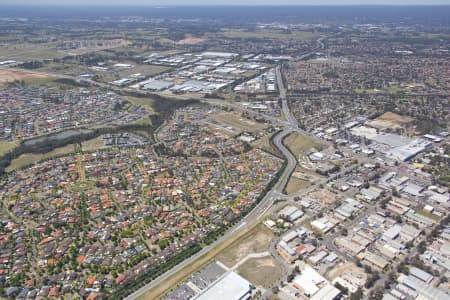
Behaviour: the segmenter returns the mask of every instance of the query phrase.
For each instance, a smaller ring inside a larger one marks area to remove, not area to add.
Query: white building
[[[221,299],[238,300],[243,300],[250,299],[252,291],[250,283],[235,272],[229,272],[212,285],[210,286],[192,299],[201,300]]]

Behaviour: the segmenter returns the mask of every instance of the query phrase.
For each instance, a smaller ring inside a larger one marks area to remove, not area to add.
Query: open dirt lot
[[[336,202],[336,194],[333,193],[325,189],[320,189],[322,190],[315,190],[307,195],[311,197],[317,199],[322,203],[325,205],[330,205]]]
[[[270,257],[266,257],[262,258],[254,258],[248,260],[238,268],[238,273],[252,283],[258,286],[261,286],[267,289],[271,287],[273,283],[280,279],[283,274],[283,271],[274,258]]]
[[[402,116],[395,113],[389,112],[387,112],[382,115],[374,120],[369,122],[370,125],[374,127],[382,129],[391,128],[403,128],[407,127],[412,123],[414,119],[410,117],[406,116]]]
[[[197,38],[191,37],[193,38],[186,38],[177,42],[177,44],[188,45],[192,45],[201,43],[205,41],[206,39],[201,38]]]
[[[243,229],[245,230],[239,233],[216,247],[187,266],[180,271],[173,275],[167,280],[161,283],[138,298],[140,300],[152,300],[157,299],[172,288],[185,279],[194,272],[205,266],[209,262],[213,260],[219,260],[219,258],[223,253],[235,248],[238,245],[245,243],[251,248],[252,241],[255,233],[265,235],[263,243],[256,242],[260,245],[249,252],[245,253],[242,257],[244,257],[249,253],[266,251],[269,245],[272,233],[261,224]]]
[[[257,133],[266,128],[267,126],[263,124],[248,119],[243,117],[240,113],[234,112],[220,112],[211,116],[210,119],[215,121],[219,123],[220,125],[232,127],[234,129],[238,132],[243,132],[245,131]]]
[[[203,38],[188,37],[188,38],[183,39],[178,41],[170,40],[172,39],[164,38],[160,39],[160,42],[173,44],[184,45],[193,45],[201,43],[207,40]]]
[[[367,279],[367,275],[362,268],[359,268],[355,265],[351,263],[341,263],[333,268],[327,273],[327,277],[334,281],[337,277],[341,277],[345,280],[349,282],[353,285],[359,286],[363,286]]]
[[[30,80],[34,80],[45,79],[49,78],[47,75],[24,72],[14,70],[6,69],[0,69],[0,83],[5,83],[12,82],[16,80],[20,81],[21,80],[27,81]]]
[[[301,190],[309,188],[309,187],[317,181],[321,177],[316,174],[308,170],[304,169],[300,167],[297,167],[289,180],[285,190],[287,194],[290,194],[298,192]]]
[[[288,184],[286,188],[286,192],[288,195],[294,193],[298,192],[301,190],[306,189],[311,186],[311,183],[308,181],[297,178],[292,176],[289,180]]]
[[[259,253],[267,250],[273,237],[273,235],[271,231],[261,224],[260,224],[247,234],[243,237],[235,242],[229,247],[223,251],[220,255],[218,255],[217,259],[229,267],[233,267],[237,263],[244,258],[249,254],[254,253]]]

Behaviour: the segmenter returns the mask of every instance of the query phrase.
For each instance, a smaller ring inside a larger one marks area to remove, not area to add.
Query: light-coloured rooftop
[[[235,272],[229,272],[215,283],[193,299],[200,300],[223,299],[236,300],[241,299],[245,295],[249,293],[250,289],[250,283]]]

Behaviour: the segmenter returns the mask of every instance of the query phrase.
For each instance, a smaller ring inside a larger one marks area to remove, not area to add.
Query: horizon
[[[450,3],[390,3],[377,4],[373,3],[369,3],[347,4],[349,3],[333,4],[280,4],[229,4],[142,4],[135,3],[125,4],[113,3],[109,4],[89,3],[35,3],[31,4],[23,3],[8,3],[4,4],[0,3],[0,6],[8,6],[12,7],[17,6],[40,7],[144,7],[164,9],[165,8],[199,7],[417,7],[424,6],[422,7],[437,6],[450,6]]]
[[[162,8],[167,7],[238,7],[246,6],[251,7],[282,7],[286,6],[295,7],[323,7],[321,6],[338,7],[371,6],[385,6],[389,7],[396,6],[450,6],[450,0],[434,0],[430,1],[422,0],[395,0],[391,1],[387,0],[323,0],[316,1],[298,0],[281,0],[276,3],[266,0],[214,0],[210,1],[200,0],[190,0],[186,1],[180,0],[159,0],[150,2],[143,0],[131,0],[127,1],[121,0],[111,0],[106,2],[102,0],[78,0],[80,1],[69,0],[64,2],[53,0],[0,0],[0,6],[41,6],[64,7],[70,6],[75,7],[91,7],[96,6],[103,7],[107,6],[122,7],[158,7]]]
[[[108,6],[95,3],[33,4],[18,3],[3,5],[0,11],[0,16],[7,17],[50,17],[111,16],[125,16],[190,17],[200,18],[234,16],[246,16],[254,20],[263,17],[273,20],[281,18],[300,18],[311,21],[320,16],[333,19],[340,18],[351,20],[358,18],[365,22],[374,22],[381,19],[393,21],[400,18],[409,22],[416,17],[425,16],[430,20],[439,19],[448,24],[448,15],[450,11],[450,5],[429,4],[425,5],[411,4],[407,5],[401,4],[367,4],[351,5],[346,4],[320,5],[311,5],[299,4],[293,5],[281,4],[273,5],[263,4],[257,5],[243,4],[239,5],[233,4],[208,4],[198,5],[191,4],[177,5],[173,4],[167,5],[144,5],[133,2],[128,5],[116,2]]]

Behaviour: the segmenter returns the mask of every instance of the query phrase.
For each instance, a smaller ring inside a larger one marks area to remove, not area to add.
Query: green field
[[[2,156],[10,151],[18,145],[18,142],[12,142],[0,141],[0,156]]]
[[[74,151],[74,146],[71,144],[66,146],[54,149],[54,150],[46,153],[40,154],[33,154],[29,153],[21,155],[17,158],[13,160],[9,166],[6,169],[7,172],[11,172],[15,170],[23,168],[29,165],[38,161],[48,159],[57,156],[64,155],[70,153]]]
[[[377,92],[376,90],[372,89],[367,89],[357,88],[359,89],[354,89],[353,92],[357,94],[376,94]]]
[[[133,104],[138,105],[145,107],[148,112],[153,112],[153,106],[154,100],[150,98],[134,97],[130,96],[126,96],[124,97],[133,103]]]
[[[243,131],[249,132],[258,133],[264,130],[267,126],[261,123],[256,122],[243,117],[240,113],[232,112],[219,112],[212,115],[210,119],[215,121],[223,125],[232,127],[240,132],[245,132]]]
[[[292,176],[291,176],[286,187],[286,192],[288,195],[294,193],[298,192],[300,190],[306,189],[311,186],[311,183],[305,180],[299,179]]]
[[[319,147],[321,146],[320,142],[313,138],[296,132],[294,132],[287,137],[285,138],[284,143],[294,155],[294,156],[298,158],[298,156],[306,151],[307,151],[314,147]]]
[[[256,30],[258,31],[227,31],[223,33],[223,36],[227,38],[246,39],[272,39],[295,40],[299,40],[297,41],[304,40],[313,39],[319,37],[320,35],[316,33],[310,32],[299,31],[295,31],[291,33],[284,33],[280,31],[264,30],[260,30],[262,31]]]
[[[63,53],[56,51],[56,43],[50,43],[48,44],[9,44],[0,46],[0,60],[15,60],[20,62],[36,60],[51,59],[63,56]]]
[[[396,86],[390,86],[383,89],[383,91],[390,93],[402,93],[407,92],[407,89],[402,87]]]
[[[10,172],[19,169],[36,162],[58,156],[68,154],[74,152],[74,144],[70,144],[63,147],[60,147],[46,153],[36,154],[28,153],[24,154],[13,160],[6,170],[8,172]],[[102,136],[101,136],[82,142],[82,151],[94,151],[108,147],[104,145],[104,141]],[[0,152],[2,148],[2,144],[0,142]]]
[[[260,149],[264,151],[280,157],[281,155],[278,151],[271,146],[270,141],[272,134],[268,134],[257,140],[252,143],[251,145],[256,148]]]

